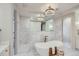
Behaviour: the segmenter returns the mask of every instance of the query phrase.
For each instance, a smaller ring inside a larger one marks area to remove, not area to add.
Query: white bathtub
[[[48,55],[49,52],[49,48],[51,48],[49,47],[54,48],[55,46],[59,48],[57,49],[63,49],[63,43],[60,41],[51,41],[47,42],[40,42],[35,44],[36,49],[38,53],[42,56],[48,56],[49,54]]]

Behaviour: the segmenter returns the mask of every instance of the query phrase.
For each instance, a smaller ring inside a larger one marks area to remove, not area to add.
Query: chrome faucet
[[[49,36],[45,36],[44,42],[48,41],[47,40],[47,37]]]

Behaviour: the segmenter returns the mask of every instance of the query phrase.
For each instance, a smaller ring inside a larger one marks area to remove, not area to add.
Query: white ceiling
[[[47,4],[45,3],[22,3],[20,4],[16,4],[21,16],[26,16],[27,18],[31,18],[30,17],[40,13],[42,13],[41,8],[45,5]],[[65,10],[66,12],[70,9],[72,9],[78,7],[79,5],[78,3],[57,3],[58,7],[58,11],[57,9],[56,14],[54,17],[60,16],[60,15],[64,14]]]

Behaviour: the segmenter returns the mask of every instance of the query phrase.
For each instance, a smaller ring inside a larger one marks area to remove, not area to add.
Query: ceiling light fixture
[[[44,17],[46,17],[42,14],[38,14],[40,15],[37,15],[36,19],[38,19],[36,20],[41,22],[44,21]]]
[[[46,21],[44,19],[45,15],[41,14],[36,15],[35,17],[31,18],[31,21],[36,22],[41,22]]]
[[[49,5],[48,7],[44,12],[44,13],[46,16],[49,15],[55,15],[56,10],[57,10],[56,4],[52,4],[54,5]]]

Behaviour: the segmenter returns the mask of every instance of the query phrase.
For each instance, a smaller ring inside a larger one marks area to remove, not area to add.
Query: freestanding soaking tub
[[[57,47],[58,49],[62,49],[63,51],[63,45],[62,41],[49,41],[47,42],[39,42],[35,44],[35,47],[40,56],[48,56],[49,54],[49,48],[52,48]]]

